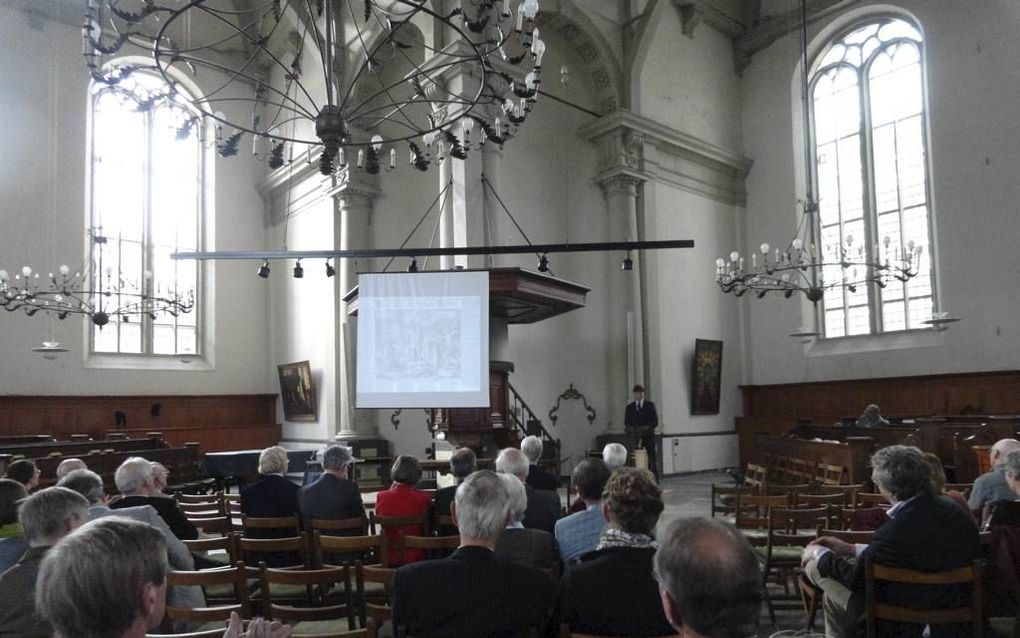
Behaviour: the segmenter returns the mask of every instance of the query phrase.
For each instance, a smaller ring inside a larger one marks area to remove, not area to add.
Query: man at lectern
[[[624,423],[626,433],[639,439],[642,447],[647,450],[649,468],[657,478],[656,449],[654,431],[658,424],[658,418],[655,405],[650,401],[645,400],[645,394],[643,385],[634,385],[633,390],[633,401],[626,406]]]

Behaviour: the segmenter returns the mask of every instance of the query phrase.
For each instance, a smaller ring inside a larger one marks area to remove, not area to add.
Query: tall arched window
[[[195,261],[173,261],[169,256],[175,251],[194,251],[200,249],[204,171],[203,150],[197,135],[182,126],[191,116],[182,100],[162,99],[166,86],[158,76],[137,72],[114,87],[95,87],[92,95],[91,180],[90,225],[109,239],[105,249],[106,266],[126,281],[140,282],[150,276],[154,290],[195,290],[196,306],[191,312],[175,317],[165,314],[139,319],[113,315],[108,326],[92,328],[91,352],[152,355],[192,355],[200,353],[201,310],[200,267]]]
[[[933,307],[932,236],[930,213],[923,36],[917,27],[898,17],[869,18],[828,43],[815,63],[811,78],[812,138],[817,168],[821,245],[844,244],[849,236],[875,259],[887,236],[891,246],[912,244],[923,247],[918,275],[905,283],[894,281],[883,288],[874,284],[854,290],[835,287],[824,296],[824,336],[833,337],[926,328],[921,322],[931,317]],[[825,279],[841,277],[837,266]]]

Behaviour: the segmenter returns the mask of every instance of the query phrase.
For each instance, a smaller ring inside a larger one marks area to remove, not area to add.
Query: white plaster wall
[[[0,266],[12,272],[27,264],[44,273],[64,263],[78,264],[84,254],[87,220],[85,183],[87,127],[87,75],[81,58],[80,27],[48,21],[40,28],[32,28],[23,12],[0,6],[0,38],[6,51],[0,58],[0,110],[5,122],[0,138],[6,160],[0,176]],[[53,335],[72,350],[52,363],[29,351],[47,335],[47,321],[39,315],[31,319],[19,313],[4,313],[0,327],[0,394],[186,394],[255,393],[267,391],[266,376],[265,295],[254,288],[249,268],[239,262],[215,265],[216,290],[210,292],[214,310],[215,369],[170,371],[85,369],[85,330],[80,317],[54,323]],[[212,173],[216,182],[215,218],[209,226],[217,249],[238,249],[260,244],[265,239],[261,203],[253,187],[259,168],[243,156],[227,160],[216,158]],[[50,209],[50,140],[59,145],[53,162],[54,206]]]
[[[816,380],[1015,369],[1020,349],[1020,331],[1016,319],[1020,296],[1008,279],[1020,270],[1020,255],[1014,248],[1020,231],[1020,181],[1015,177],[1020,155],[1015,133],[1015,113],[1007,105],[1016,102],[1020,73],[1014,61],[1020,58],[1020,5],[1010,0],[974,2],[903,0],[891,8],[907,11],[918,19],[926,38],[931,136],[932,195],[937,243],[937,284],[942,308],[964,319],[948,332],[906,339],[893,336],[845,339],[808,347],[784,336],[803,322],[811,311],[781,299],[745,300],[749,308],[750,382],[761,384]],[[793,235],[797,218],[795,203],[803,191],[793,187],[802,166],[794,153],[792,101],[800,97],[794,81],[797,33],[793,33],[756,55],[743,77],[743,122],[745,154],[756,162],[748,180],[747,237],[752,246],[767,240],[774,245]],[[844,24],[837,15],[813,26],[812,35]],[[870,10],[890,9],[890,4],[856,3],[851,16]]]
[[[645,36],[648,41],[640,48],[632,69],[637,80],[632,110],[700,139],[735,152],[741,150],[741,87],[739,78],[734,71],[731,41],[719,32],[704,25],[698,28],[693,39],[682,34],[678,9],[670,2],[660,7]]]
[[[336,372],[334,363],[336,304],[333,290],[334,280],[326,277],[323,260],[303,260],[304,278],[293,278],[294,261],[273,261],[268,280],[257,279],[252,271],[252,284],[268,288],[270,296],[269,321],[272,347],[270,353],[271,362],[270,381],[278,392],[277,365],[308,360],[316,388],[317,421],[286,421],[281,404],[278,403],[277,419],[283,426],[283,438],[293,447],[331,439],[337,428]],[[319,250],[332,248],[333,226],[332,200],[325,198],[316,204],[291,215],[288,221],[281,220],[270,229],[270,247],[277,248],[285,244],[291,250]],[[254,271],[255,263],[247,262],[249,270]]]

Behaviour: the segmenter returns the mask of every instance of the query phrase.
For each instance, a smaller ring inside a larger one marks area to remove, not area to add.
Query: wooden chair
[[[436,515],[436,525],[438,530],[451,529],[457,529],[457,526],[454,521],[452,515]]]
[[[430,535],[428,512],[426,512],[419,516],[404,516],[400,517],[382,516],[377,515],[373,512],[370,516],[369,523],[370,534],[381,533],[388,544],[387,555],[390,562],[387,566],[403,564],[405,562],[402,547],[402,539],[406,534],[405,528],[412,526],[420,527],[423,535]],[[396,528],[396,537],[395,541],[386,533],[388,528]]]
[[[813,630],[815,618],[817,614],[818,605],[824,593],[812,583],[802,574],[798,582],[801,597],[807,619],[806,629],[809,631]],[[870,544],[874,534],[874,531],[850,531],[839,529],[827,529],[820,526],[817,531],[816,537],[831,536],[850,543]]]
[[[262,565],[259,570],[263,604],[262,614],[269,619],[292,623],[296,622],[333,620],[346,618],[350,627],[354,625],[354,609],[351,603],[350,578],[350,569],[345,567],[330,567],[308,570],[273,569]],[[305,606],[283,604],[277,596],[274,601],[274,590],[277,586],[287,586],[288,590],[304,587],[308,594]],[[341,603],[331,601],[329,594],[338,585],[343,587],[344,599]]]
[[[236,538],[234,534],[229,533],[219,537],[216,537],[182,541],[191,553],[196,554],[206,554],[221,551],[225,552],[231,565],[235,564],[240,560],[240,555],[236,545]]]
[[[858,491],[862,491],[863,484],[827,485],[823,484],[817,486],[815,492],[818,494],[827,494],[838,493],[843,494],[845,501],[845,507],[854,507],[856,503],[856,495]]]
[[[157,634],[149,633],[145,634],[146,638],[222,638],[224,634],[224,628],[219,629],[215,629],[183,633],[165,634]]]
[[[865,508],[857,507],[859,508],[842,509],[840,513],[840,517],[843,529],[850,531],[874,531],[883,523],[887,520],[887,514],[888,508],[882,507],[875,507]]]
[[[873,493],[857,492],[856,497],[856,505],[859,507],[883,507],[887,508],[891,506],[887,498],[883,495],[879,493]]]
[[[226,513],[222,501],[218,500],[213,501],[193,502],[182,502],[178,503],[179,509],[184,513],[186,517],[209,517],[224,516]]]
[[[790,501],[788,495],[777,495],[769,496],[736,494],[735,525],[753,545],[764,545],[767,539],[768,517],[768,512],[771,507],[788,508]]]
[[[780,485],[774,484],[768,484],[762,489],[762,494],[769,495],[787,495],[790,503],[793,504],[797,502],[800,494],[810,492],[812,487],[810,483],[797,483],[795,484],[784,484]]]
[[[317,531],[353,531],[362,536],[367,533],[369,525],[368,519],[364,517],[354,517],[356,518],[340,519],[335,520],[327,519],[310,519],[308,532]]]
[[[242,515],[241,519],[244,532],[247,533],[251,530],[287,530],[296,531],[300,529],[300,524],[297,516],[279,517],[251,517]]]
[[[207,534],[214,535],[226,536],[234,531],[233,523],[230,517],[226,516],[220,516],[198,517],[187,516],[187,520],[193,524],[198,529]]]
[[[819,485],[838,486],[842,483],[842,479],[846,474],[846,467],[819,462],[816,467],[814,478],[814,482]]]
[[[767,464],[763,465],[752,463],[748,463],[744,473],[744,479],[743,486],[759,489],[767,482]]]
[[[757,488],[749,486],[723,486],[711,484],[711,517],[715,517],[717,513],[725,516],[729,516],[734,514],[736,510],[736,494],[749,495],[757,493]]]
[[[582,633],[572,632],[568,624],[560,624],[559,635],[558,633],[559,638],[624,638],[622,637],[607,637],[603,635],[597,635]],[[672,634],[668,636],[658,637],[659,638],[675,638],[675,635]]]
[[[231,612],[235,611],[243,618],[250,618],[252,613],[247,580],[249,571],[241,561],[237,566],[199,571],[168,571],[167,576],[167,586],[193,586],[202,587],[204,593],[215,587],[223,589],[227,586],[232,587],[234,594],[231,600],[225,604],[196,608],[187,608],[166,605],[166,616],[171,620],[179,620],[197,623],[217,621],[229,621]]]
[[[344,563],[352,563],[359,560],[363,564],[376,562],[382,564],[386,564],[385,557],[386,545],[381,534],[362,536],[338,536],[326,535],[314,530],[311,535],[311,551],[313,563],[316,567],[337,566],[327,560],[326,556],[335,557],[344,557]]]
[[[799,572],[804,547],[816,538],[817,530],[820,525],[825,525],[830,513],[830,507],[824,507],[809,509],[788,509],[772,507],[768,515],[768,529],[765,547],[755,548],[763,565],[763,587],[765,601],[772,624],[776,625],[775,608],[789,608],[792,603],[789,585],[791,576]],[[785,599],[774,598],[767,587],[770,580],[783,586]]]
[[[380,565],[357,565],[355,575],[356,580],[355,593],[358,600],[364,601],[360,619],[364,627],[366,620],[373,621],[381,627],[386,621],[392,620],[392,610],[389,604],[391,587],[396,570]],[[366,584],[372,584],[379,587],[380,596],[371,596],[366,590]]]
[[[251,557],[260,558],[268,554],[276,554],[287,557],[287,561],[293,561],[293,567],[301,567],[308,568],[312,566],[309,559],[308,542],[305,532],[293,537],[266,539],[257,539],[249,538],[234,532],[235,546],[240,556],[251,564]]]
[[[937,573],[923,572],[874,564],[870,556],[865,556],[865,607],[867,634],[868,638],[877,638],[877,620],[884,620],[931,625],[963,623],[971,624],[971,637],[980,638],[983,634],[983,589],[981,560],[976,560],[969,566]],[[971,604],[962,607],[947,609],[943,608],[922,610],[891,605],[878,601],[876,591],[878,582],[888,582],[912,585],[933,585],[938,586],[971,585]]]
[[[407,549],[420,549],[424,552],[427,559],[441,558],[448,555],[460,546],[460,536],[423,536],[407,535],[401,537],[400,548],[401,553]]]

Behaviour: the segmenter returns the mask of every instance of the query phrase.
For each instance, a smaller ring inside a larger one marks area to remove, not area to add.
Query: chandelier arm
[[[430,205],[401,244],[399,248],[403,249],[407,244],[435,206],[445,194],[452,185],[453,182],[452,177],[445,186],[441,190],[434,199]],[[398,256],[391,256],[384,268],[382,272],[386,272]],[[441,211],[442,207],[440,205],[440,214],[437,218],[437,226],[442,217]]]
[[[416,137],[421,133],[421,129],[414,126],[413,121],[410,126],[393,117],[397,107],[393,104],[379,105],[361,113],[354,119],[361,120],[367,119],[377,112],[386,111],[375,116],[376,120],[362,128],[369,130],[378,126],[382,121],[390,122],[397,126],[406,127],[415,132],[410,137]],[[456,117],[464,117],[473,105],[470,101],[462,100],[428,100],[433,104],[449,104],[460,105],[465,107]],[[448,116],[444,122],[436,124],[431,130],[437,130],[445,128],[451,120],[456,119]],[[388,141],[398,141],[406,138],[392,138]]]
[[[438,233],[442,219],[442,208],[445,202],[441,202],[440,207],[440,213],[437,217],[433,230],[430,237],[429,248],[434,247],[438,239],[439,233]],[[427,270],[428,262],[431,257],[430,256],[426,256],[423,263],[422,270]],[[448,185],[452,185],[452,179]]]
[[[287,70],[288,66],[267,47],[247,33],[234,25],[217,13],[203,6],[205,0],[193,0],[188,5],[173,13],[159,30],[157,39],[154,43],[153,57],[157,66],[165,80],[170,82],[171,78],[167,77],[160,56],[161,47],[159,43],[168,27],[189,8],[196,7],[205,14],[224,24],[234,31],[236,36],[240,36],[245,39],[259,51],[263,53],[282,69]],[[237,77],[241,77],[280,95],[280,91],[262,80],[248,74],[243,71],[254,59],[254,54],[245,61],[240,70],[229,68],[221,64],[208,60],[186,56],[178,56],[188,61],[195,60],[206,66],[223,72],[232,78],[225,85],[218,88],[217,93]],[[299,81],[296,82],[311,104],[316,105],[315,100]]]
[[[315,38],[316,48],[319,52],[320,64],[324,78],[327,74],[327,61],[322,49],[323,36],[318,27],[315,17],[315,13],[311,5],[311,0],[304,0],[304,2],[307,13],[306,35],[307,35],[307,24],[311,24]],[[292,3],[288,1],[288,8]]]

